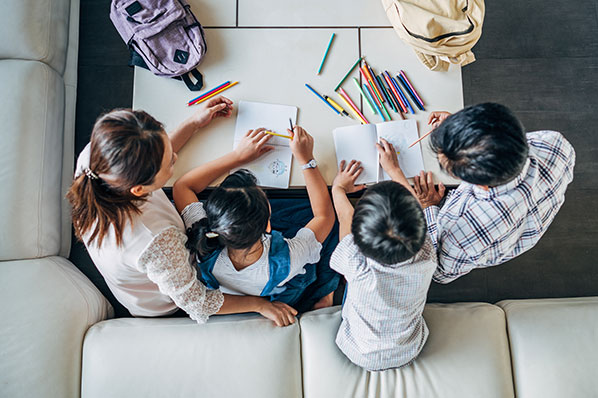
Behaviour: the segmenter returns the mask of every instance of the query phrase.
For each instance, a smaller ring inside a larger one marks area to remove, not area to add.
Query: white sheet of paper
[[[377,182],[379,165],[378,160],[378,153],[375,144],[377,140],[376,126],[372,124],[366,125],[355,125],[338,128],[333,130],[333,136],[338,166],[343,159],[348,163],[353,159],[360,161],[364,170],[357,179],[355,184],[364,184]]]
[[[240,101],[238,109],[235,131],[233,149],[248,131],[262,127],[277,133],[288,135],[289,123],[289,117],[295,126],[297,115],[297,107],[293,106],[244,101]],[[272,136],[267,145],[273,145],[275,149],[263,155],[258,159],[240,167],[250,170],[256,177],[260,186],[278,188],[288,188],[292,161],[292,153],[289,146],[290,139]]]
[[[408,148],[410,144],[418,139],[418,128],[416,120],[408,120],[394,121],[376,124],[378,139],[384,138],[393,145],[398,153],[399,165],[407,178],[411,178],[418,174],[424,167],[423,159],[420,145],[416,145],[411,148]],[[381,176],[380,181],[391,179],[385,171],[380,167]]]

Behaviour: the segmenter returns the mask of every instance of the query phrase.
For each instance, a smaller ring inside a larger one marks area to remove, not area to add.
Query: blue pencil
[[[414,103],[419,109],[423,111],[425,110],[418,100],[417,98],[409,86],[405,81],[401,75],[397,75],[397,78],[400,83],[404,86],[405,90],[409,95],[412,99]]]
[[[325,53],[318,70],[317,74],[320,74],[321,71],[328,54],[329,51],[333,40],[335,36],[335,33],[333,33],[331,37],[327,47]]]
[[[342,116],[342,114],[331,104],[325,99],[316,91],[310,86],[306,83],[305,86],[311,91],[325,103],[337,114]]]
[[[403,101],[407,106],[412,114],[415,114],[415,112],[413,108],[409,102],[407,98],[401,89],[398,83],[391,76],[390,78],[393,83],[393,84],[397,90]]]
[[[366,94],[369,98],[370,100],[373,104],[376,109],[378,114],[382,117],[383,121],[386,121],[384,115],[381,110],[378,106],[376,102],[373,98],[372,94],[371,94],[368,86],[364,83],[363,86],[365,90],[364,90]]]

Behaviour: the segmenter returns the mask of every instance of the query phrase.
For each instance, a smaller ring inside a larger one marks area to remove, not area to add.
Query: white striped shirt
[[[421,250],[413,258],[395,265],[383,265],[363,255],[354,242],[353,235],[349,234],[338,245],[331,258],[330,267],[345,276],[347,283],[346,295],[342,310],[342,321],[337,334],[336,343],[343,353],[355,364],[372,371],[399,367],[410,363],[419,353],[423,347],[429,332],[422,315],[431,279],[436,266],[436,255],[431,239],[427,237]]]

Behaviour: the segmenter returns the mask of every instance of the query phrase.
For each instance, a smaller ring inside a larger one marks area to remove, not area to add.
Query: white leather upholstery
[[[213,316],[207,324],[199,325],[188,319],[119,319],[102,322],[92,327],[86,337],[83,351],[82,398],[179,397],[231,397],[288,398],[301,397],[301,364],[299,342],[299,328],[297,324],[282,328],[275,327],[272,322],[258,315]]]
[[[504,301],[498,303],[506,313],[509,337],[512,355],[513,370],[516,393],[519,398],[563,398],[582,398],[598,396],[598,297],[581,298]]]
[[[112,314],[112,308],[91,282],[66,259],[59,257],[49,257],[40,259],[15,261],[7,261],[0,263],[0,315],[0,397],[61,398],[78,397],[80,389],[81,352],[84,335],[90,326]]]
[[[27,60],[36,60],[47,64],[56,70],[60,75],[64,73],[69,27],[70,0],[22,0],[16,1],[4,0],[2,4],[2,10],[0,14],[0,37],[4,38],[0,42],[0,59],[9,58]],[[74,23],[78,23],[77,18]]]
[[[500,308],[484,303],[449,304],[430,304],[426,306],[424,317],[430,329],[430,336],[421,354],[411,365],[398,369],[379,372],[368,372],[352,364],[335,345],[334,341],[340,321],[340,307],[333,307],[306,314],[300,319],[303,368],[303,389],[305,398],[388,397],[445,397],[466,398],[514,397],[504,313]]]
[[[0,231],[0,260],[10,260],[41,257],[59,254],[61,242],[61,222],[63,147],[64,109],[64,84],[60,75],[47,65],[36,61],[0,60],[0,80],[2,84],[2,93],[0,97],[0,119],[3,125],[0,134],[0,184],[3,188],[0,192],[0,217],[2,224]]]

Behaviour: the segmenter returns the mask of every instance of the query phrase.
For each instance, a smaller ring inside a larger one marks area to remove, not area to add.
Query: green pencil
[[[364,57],[360,57],[341,80],[338,84],[334,90],[335,91],[337,91],[341,85],[345,80],[352,72],[354,69],[360,62],[363,58]]]
[[[372,112],[372,113],[376,114],[377,113],[373,107],[373,106],[368,98],[365,94],[358,81],[356,78],[353,78],[353,80],[355,84],[358,88],[362,96],[366,101]]]

